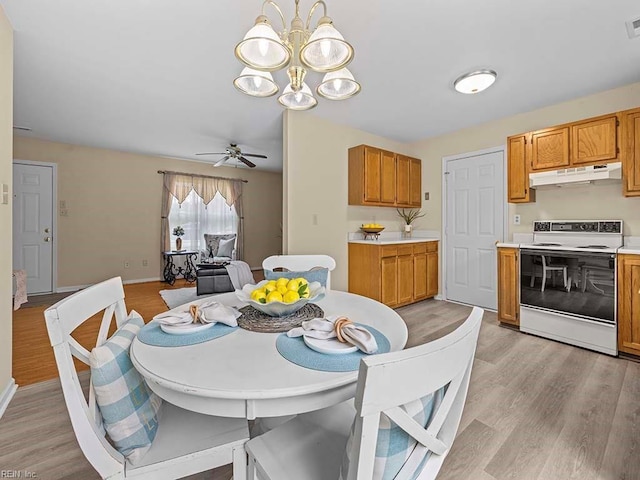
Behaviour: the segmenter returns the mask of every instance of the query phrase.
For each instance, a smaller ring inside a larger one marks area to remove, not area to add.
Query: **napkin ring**
[[[336,333],[338,340],[342,343],[347,343],[347,340],[342,336],[341,329],[349,325],[353,325],[353,322],[347,317],[338,317],[334,323],[334,329]]]
[[[197,323],[199,320],[199,309],[198,305],[190,305],[189,309],[189,313],[190,313],[193,319],[193,323]]]

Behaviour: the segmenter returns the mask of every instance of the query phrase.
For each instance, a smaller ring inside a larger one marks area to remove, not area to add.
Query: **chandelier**
[[[326,74],[316,89],[317,94],[330,100],[341,100],[349,98],[359,93],[361,87],[346,66],[353,58],[354,52],[352,47],[335,28],[331,19],[327,15],[327,7],[323,0],[316,1],[310,9],[305,25],[299,14],[299,0],[295,0],[295,14],[288,31],[284,16],[279,6],[273,0],[265,0],[262,6],[262,14],[258,16],[254,25],[235,48],[235,55],[246,66],[234,81],[235,87],[245,94],[256,97],[267,97],[275,95],[280,90],[270,72],[287,68],[289,83],[278,98],[279,103],[286,108],[294,110],[306,110],[317,106],[317,101],[305,80],[307,69]],[[270,5],[279,13],[283,27],[282,31],[276,33],[265,13],[265,8]],[[319,6],[323,7],[323,14],[312,33],[310,27],[313,14]]]

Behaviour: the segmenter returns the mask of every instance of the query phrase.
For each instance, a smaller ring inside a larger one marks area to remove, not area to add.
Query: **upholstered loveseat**
[[[237,234],[204,234],[206,248],[200,251],[200,263],[219,263],[228,262],[232,260],[236,260],[236,246]]]

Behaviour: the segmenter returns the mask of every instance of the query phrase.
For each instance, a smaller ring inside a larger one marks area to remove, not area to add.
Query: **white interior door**
[[[504,150],[448,159],[444,161],[446,210],[445,225],[445,276],[446,299],[493,309],[497,308],[497,263],[495,242],[504,240],[505,181],[504,176]]]
[[[25,269],[27,273],[27,293],[31,294],[40,293],[51,293],[53,289],[53,167],[18,163],[13,163],[13,188],[14,192],[13,213],[13,269]]]

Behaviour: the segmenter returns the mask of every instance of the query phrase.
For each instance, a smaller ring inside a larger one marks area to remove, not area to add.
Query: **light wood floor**
[[[640,480],[640,364],[608,356],[524,334],[498,326],[495,314],[488,312],[485,316],[476,355],[469,393],[457,438],[438,478],[442,480],[507,480],[563,480],[567,479]],[[93,479],[98,477],[79,450],[68,419],[58,381],[54,380],[20,388],[0,423],[0,468],[36,472],[39,479]],[[467,307],[433,300],[429,300],[397,310],[409,326],[409,347],[438,338],[455,329],[471,310]],[[194,478],[229,479],[231,469],[227,467]],[[128,308],[137,308],[136,303],[127,295]]]

